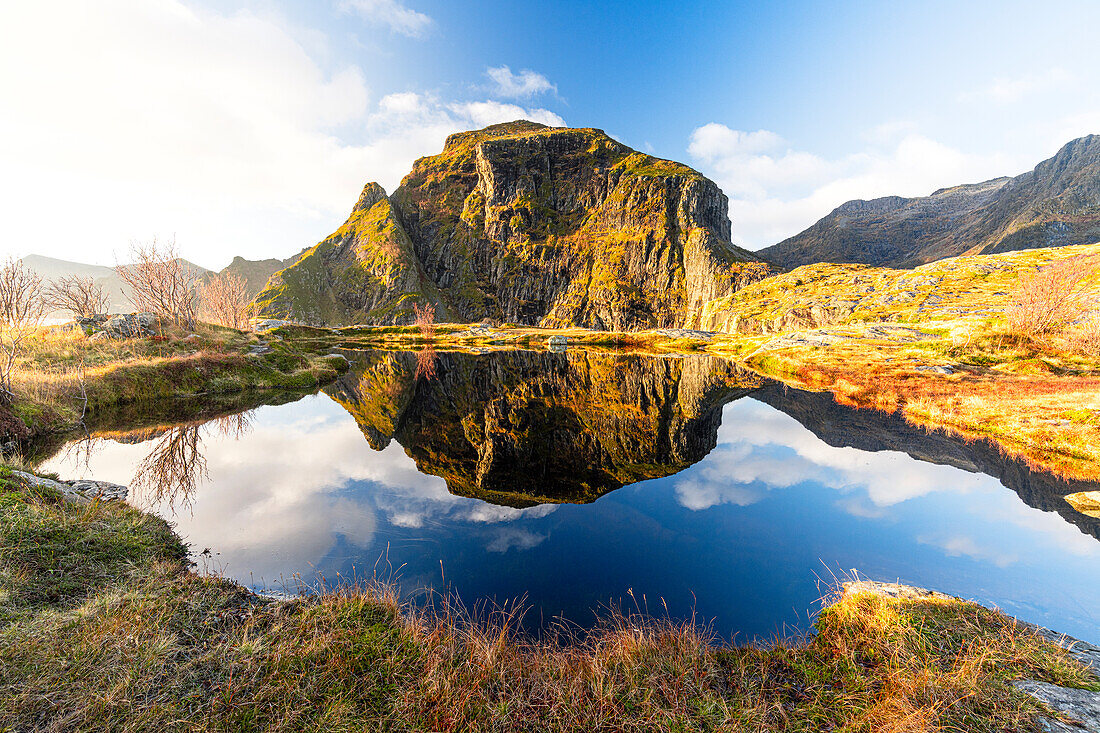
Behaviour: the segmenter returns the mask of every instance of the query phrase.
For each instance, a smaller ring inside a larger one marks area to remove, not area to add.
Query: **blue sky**
[[[519,117],[603,129],[633,147],[691,164],[716,180],[730,198],[735,240],[754,249],[793,235],[848,198],[926,194],[938,187],[1025,171],[1073,137],[1100,130],[1100,3],[967,3],[459,2],[439,0],[97,0],[41,1],[0,7],[0,194],[11,208],[0,220],[0,254],[38,253],[105,264],[125,259],[129,241],[174,236],[185,257],[218,268],[235,255],[285,257],[325,236],[344,219],[364,181],[377,180],[391,191],[416,156],[437,153],[447,132]]]

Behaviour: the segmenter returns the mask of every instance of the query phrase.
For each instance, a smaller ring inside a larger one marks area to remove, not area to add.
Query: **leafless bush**
[[[1035,274],[1021,278],[1012,294],[1009,306],[1006,314],[1011,328],[1018,333],[1033,336],[1040,336],[1060,333],[1089,309],[1096,300],[1096,295],[1088,282],[1100,269],[1100,257],[1082,255],[1069,258],[1042,268]]]
[[[423,337],[428,338],[434,337],[436,331],[435,326],[435,309],[431,303],[422,305],[418,303],[414,305],[414,324],[417,325]]]
[[[42,278],[18,261],[9,259],[0,270],[0,402],[9,403],[13,399],[12,378],[18,357],[28,338],[40,324],[46,310],[46,306],[43,296]]]
[[[109,296],[101,284],[96,283],[92,277],[66,276],[52,282],[45,287],[44,295],[47,306],[54,309],[68,311],[78,317],[91,317],[97,314],[106,313],[109,307]]]
[[[117,271],[130,290],[130,297],[139,311],[149,312],[192,331],[196,322],[197,280],[179,256],[178,250],[174,242],[163,244],[154,239],[148,243],[132,243],[130,253],[132,264],[116,267]]]
[[[1100,311],[1093,311],[1082,319],[1072,333],[1071,340],[1074,347],[1078,350],[1089,356],[1100,358]]]
[[[246,281],[235,274],[229,273],[223,275],[214,275],[201,287],[199,296],[200,304],[200,313],[205,320],[223,326],[243,330],[254,313],[255,309],[250,297]]]

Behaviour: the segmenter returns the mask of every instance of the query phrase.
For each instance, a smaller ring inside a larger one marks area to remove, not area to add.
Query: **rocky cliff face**
[[[550,128],[530,122],[516,122],[449,136],[442,154],[420,159],[391,197],[375,184],[368,184],[346,224],[272,279],[257,299],[262,315],[327,325],[357,323],[408,323],[416,303],[433,303],[438,320],[473,321],[488,317],[521,324],[574,325],[617,330],[694,325],[704,303],[731,291],[742,263],[756,259],[731,243],[726,198],[715,184],[687,166],[638,153],[593,129]]]
[[[760,379],[719,358],[657,359],[625,355],[515,351],[480,357],[462,354],[438,354],[433,379],[418,378],[416,353],[349,352],[353,368],[325,391],[354,416],[372,448],[380,450],[396,439],[424,472],[444,477],[451,492],[514,506],[546,502],[585,502],[629,483],[676,473],[703,458],[716,444],[722,406],[761,384]]]
[[[846,262],[909,267],[952,256],[993,253],[1032,248],[1084,244],[1100,241],[1100,136],[1092,135],[1069,142],[1052,158],[1039,164],[1034,170],[1013,178],[1000,178],[977,184],[956,186],[919,198],[886,197],[869,201],[849,201],[800,234],[759,252],[762,257],[785,269],[818,262]]]

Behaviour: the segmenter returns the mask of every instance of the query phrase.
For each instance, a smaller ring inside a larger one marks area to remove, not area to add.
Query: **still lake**
[[[279,404],[227,408],[222,415],[159,404],[156,419],[121,414],[92,427],[91,437],[49,451],[40,468],[68,478],[89,477],[131,485],[130,502],[168,518],[191,546],[197,564],[257,589],[301,591],[301,585],[377,576],[394,581],[408,599],[445,589],[471,607],[523,598],[532,630],[558,618],[586,628],[607,605],[709,621],[722,637],[743,640],[808,629],[826,581],[856,569],[862,577],[925,586],[999,607],[1012,615],[1100,643],[1100,519],[1077,513],[1060,497],[1096,487],[1032,471],[983,443],[967,443],[913,428],[897,417],[837,405],[829,395],[799,392],[770,383],[714,357],[657,358],[570,350],[564,353],[511,351],[480,354],[345,351],[353,369],[317,395],[280,395]]]

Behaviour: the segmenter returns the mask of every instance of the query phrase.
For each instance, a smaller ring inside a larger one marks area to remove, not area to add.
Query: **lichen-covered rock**
[[[345,225],[274,277],[257,299],[260,315],[321,325],[411,323],[416,304],[432,304],[437,320],[474,321],[484,318],[531,325],[576,326],[615,330],[696,326],[704,303],[731,292],[738,280],[737,263],[756,260],[753,255],[732,245],[726,198],[715,184],[687,166],[635,152],[596,129],[551,128],[531,122],[515,122],[449,136],[442,154],[420,159],[390,197],[376,184],[368,184]]]

